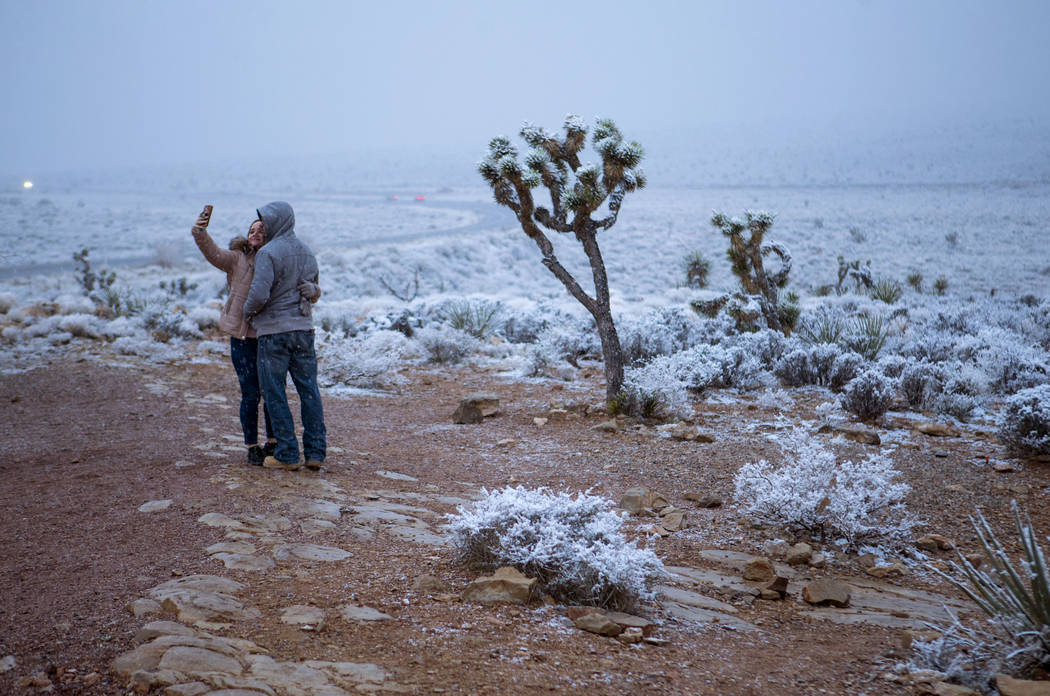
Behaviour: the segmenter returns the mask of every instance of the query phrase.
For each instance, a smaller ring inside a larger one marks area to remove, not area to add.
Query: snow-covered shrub
[[[869,370],[850,381],[844,388],[840,398],[844,408],[862,420],[869,421],[879,418],[886,413],[892,403],[895,390],[894,382],[875,370]]]
[[[132,336],[140,330],[139,324],[137,321],[126,316],[120,316],[101,325],[100,330],[100,334],[105,338],[111,340],[123,336]]]
[[[811,384],[813,379],[809,364],[808,351],[799,347],[783,355],[777,363],[774,369],[774,374],[788,386],[795,387]]]
[[[1012,650],[1012,646],[1006,644],[1000,635],[962,625],[952,614],[953,622],[947,627],[938,626],[938,635],[930,641],[913,641],[912,646],[913,655],[909,667],[919,670],[933,670],[944,673],[948,682],[962,685],[984,694],[996,693],[993,689],[996,673],[1017,671],[1005,664],[1005,658]]]
[[[990,388],[997,394],[1011,394],[1020,390],[1043,384],[1050,383],[1050,364],[1041,350],[1037,350],[1021,344],[1015,338],[1003,336],[1004,332],[998,332],[998,337],[976,357],[976,363],[988,375]]]
[[[449,515],[449,537],[457,562],[477,569],[489,571],[504,566],[513,566],[527,576],[539,578],[542,589],[561,602],[593,605],[623,610],[630,610],[638,600],[652,597],[648,583],[664,574],[662,562],[651,550],[639,548],[625,538],[621,530],[622,518],[611,510],[612,501],[583,493],[553,493],[544,488],[533,490],[509,487],[495,492],[484,491],[486,497],[468,506],[460,506],[455,514]]]
[[[0,332],[0,338],[2,338],[3,342],[9,344],[13,344],[18,342],[22,339],[23,331],[21,328],[14,326],[5,326]]]
[[[426,354],[428,361],[438,363],[458,363],[475,349],[478,344],[477,338],[465,332],[446,325],[424,327],[414,332],[414,339],[419,342]]]
[[[99,334],[99,320],[94,315],[90,314],[79,313],[65,316],[58,322],[58,328],[77,337],[86,338],[98,338]]]
[[[17,304],[17,300],[13,294],[9,293],[0,293],[0,314],[6,314]]]
[[[82,295],[61,295],[54,300],[58,308],[58,312],[62,314],[71,314],[75,313],[88,314],[95,312],[96,304],[90,299]]]
[[[802,430],[796,429],[789,434],[775,439],[784,451],[785,460],[777,466],[762,460],[741,466],[734,480],[736,498],[748,516],[761,523],[784,526],[790,529],[840,536],[852,547],[862,540],[873,539],[897,540],[906,536],[915,524],[905,512],[904,497],[910,490],[906,483],[896,481],[899,474],[885,454],[875,454],[858,463],[837,460],[833,452]]]
[[[865,359],[857,353],[848,350],[836,356],[826,377],[826,385],[834,391],[840,391],[859,374],[866,363]]]
[[[681,353],[669,356],[660,356],[648,364],[636,368],[628,367],[625,371],[624,387],[621,402],[617,404],[617,409],[623,412],[648,417],[658,416],[666,418],[690,418],[693,411],[692,398],[682,373]]]
[[[215,308],[206,306],[199,306],[192,309],[188,312],[188,318],[202,331],[218,327],[218,321],[220,317],[220,311]]]
[[[585,358],[600,358],[602,354],[599,337],[593,327],[587,327],[582,322],[572,324],[552,327],[541,334],[537,342],[530,351],[530,361],[535,364],[553,366],[566,361],[574,366],[578,366],[578,360]]]
[[[931,400],[934,395],[940,392],[945,375],[944,369],[938,365],[923,361],[907,364],[899,377],[899,386],[910,408],[918,410],[924,409]]]
[[[1042,385],[1020,391],[1008,399],[1005,407],[1000,416],[998,425],[1000,438],[1009,445],[1023,451],[1030,451],[1041,454],[1050,454],[1050,385]]]
[[[698,340],[695,329],[698,322],[679,307],[657,309],[637,321],[620,321],[618,329],[625,365],[636,365],[646,363],[658,356],[671,354],[686,349]]]
[[[349,340],[330,338],[318,347],[323,358],[319,363],[322,386],[330,386],[337,383],[363,388],[377,388],[401,383],[405,379],[398,371],[402,357],[409,350],[410,342],[401,332],[385,330],[366,333]]]
[[[901,355],[894,354],[882,357],[878,360],[877,367],[885,376],[896,379],[900,378],[905,368],[909,365],[909,361]]]

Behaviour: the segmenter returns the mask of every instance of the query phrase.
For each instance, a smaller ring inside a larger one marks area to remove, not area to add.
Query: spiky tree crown
[[[593,232],[611,227],[615,223],[624,195],[646,186],[645,174],[638,166],[644,156],[644,149],[636,142],[626,142],[613,120],[597,119],[591,143],[601,158],[601,164],[582,164],[579,156],[585,145],[588,129],[580,117],[569,115],[563,126],[563,135],[559,137],[536,125],[525,124],[519,134],[531,148],[524,158],[524,168],[518,161],[518,151],[504,135],[489,142],[489,153],[479,164],[479,171],[493,189],[496,202],[511,208],[521,218],[524,213],[532,221],[559,232]],[[542,185],[551,193],[552,210],[540,206],[533,209],[531,190]],[[594,221],[589,217],[608,199],[609,215]]]
[[[761,279],[756,276],[756,270],[764,273],[765,279],[777,287],[782,288],[786,285],[791,266],[790,256],[785,248],[776,242],[763,245],[764,237],[773,224],[774,216],[766,211],[745,211],[745,220],[734,217],[729,217],[722,213],[714,213],[711,221],[731,242],[727,253],[732,265],[732,270],[740,279],[745,291],[752,294],[766,291],[755,282]],[[782,267],[777,273],[770,273],[763,268],[756,268],[756,260],[773,253],[781,259]],[[749,232],[749,236],[745,239],[744,231]]]

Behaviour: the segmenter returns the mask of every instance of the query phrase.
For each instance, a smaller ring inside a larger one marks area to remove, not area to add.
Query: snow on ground
[[[316,308],[321,350],[340,371],[327,381],[367,388],[393,386],[397,362],[434,359],[457,341],[472,360],[498,363],[503,372],[529,376],[572,376],[565,355],[593,356],[596,345],[580,307],[541,264],[539,250],[481,186],[394,185],[371,178],[366,185],[325,171],[286,173],[284,191],[271,176],[254,179],[241,168],[190,175],[183,171],[144,176],[69,177],[0,195],[0,370],[25,370],[72,345],[95,341],[118,353],[154,360],[205,359],[215,355],[213,333],[226,278],[199,257],[188,230],[204,202],[215,204],[212,233],[220,245],[245,232],[257,206],[277,198],[289,199],[297,213],[297,232],[318,254],[324,296]],[[1045,377],[1045,309],[1050,287],[1050,251],[1045,220],[1050,219],[1050,183],[1043,180],[981,183],[771,185],[648,189],[627,196],[618,224],[600,238],[622,339],[660,343],[665,318],[688,316],[690,338],[679,344],[670,339],[641,357],[676,351],[696,342],[721,343],[721,353],[706,348],[694,357],[704,363],[686,365],[693,379],[718,367],[724,376],[706,387],[725,387],[728,356],[751,349],[725,325],[701,319],[688,308],[689,300],[738,289],[725,256],[726,240],[709,224],[712,210],[740,216],[746,209],[762,209],[777,215],[768,238],[786,244],[795,262],[788,288],[800,294],[804,322],[822,306],[846,319],[876,315],[885,321],[888,341],[881,355],[904,353],[906,361],[951,359],[979,371],[960,390],[999,398]],[[837,282],[838,256],[869,263],[873,277],[899,281],[905,293],[894,307],[855,293],[818,298],[816,289]],[[97,287],[89,301],[73,268],[72,253],[87,247],[92,270],[112,269],[117,276],[108,294]],[[467,312],[498,305],[501,311],[479,341],[448,327]],[[684,287],[683,258],[700,250],[712,263],[708,291]],[[588,287],[590,274],[583,253],[573,238],[554,239],[561,261]],[[773,363],[744,366],[737,359],[735,388],[775,384]],[[401,314],[419,335],[394,339],[388,329]],[[1005,362],[1022,365],[1023,379],[995,375]],[[927,355],[922,341],[949,344],[947,355]],[[915,293],[904,279],[921,272],[925,292]],[[115,309],[115,317],[95,317],[99,300]],[[943,277],[949,285],[942,296],[932,295],[933,281]],[[987,400],[977,399],[969,413],[980,414]],[[487,339],[493,331],[507,340],[498,345]],[[655,321],[652,312],[675,310]],[[800,347],[795,337],[785,349]]]

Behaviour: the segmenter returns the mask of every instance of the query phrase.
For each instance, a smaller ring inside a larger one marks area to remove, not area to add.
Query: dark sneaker
[[[319,471],[322,466],[322,462],[314,460],[307,460],[305,463],[306,468],[313,471]]]
[[[297,471],[300,467],[299,463],[288,463],[282,462],[271,456],[266,456],[263,461],[262,466],[268,469],[279,469],[293,471]]]
[[[249,446],[247,453],[247,460],[250,465],[258,466],[262,466],[264,460],[266,455],[265,454],[263,448],[258,445]]]
[[[276,451],[277,444],[274,442],[266,441],[263,446],[264,456],[274,456]]]

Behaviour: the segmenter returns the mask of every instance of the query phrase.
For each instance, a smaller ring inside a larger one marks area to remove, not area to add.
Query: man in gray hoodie
[[[322,404],[317,381],[317,367],[310,302],[302,297],[299,287],[303,282],[318,283],[318,267],[314,254],[294,234],[294,212],[287,202],[270,202],[256,211],[263,224],[266,242],[256,254],[254,275],[244,306],[244,314],[258,333],[258,371],[265,402],[269,411],[277,445],[274,455],[264,458],[263,467],[295,470],[299,469],[299,446],[285,391],[286,380],[290,373],[300,399],[303,430],[303,452],[307,469],[319,470],[326,456],[326,434]]]

